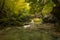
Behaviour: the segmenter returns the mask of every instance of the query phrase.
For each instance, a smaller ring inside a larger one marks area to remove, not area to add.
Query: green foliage
[[[51,1],[48,2],[50,3],[45,4],[45,5],[42,10],[43,15],[45,16],[50,13],[53,9],[54,6],[55,8],[55,4]]]
[[[60,3],[60,0],[57,1]]]
[[[19,26],[24,25],[24,23],[28,22],[28,24],[31,20],[31,19],[35,17],[35,13],[39,14],[39,17],[41,13],[43,16],[41,19],[45,18],[44,17],[50,13],[51,13],[51,12],[55,6],[56,8],[59,7],[55,4],[54,3],[52,0],[42,0],[44,1],[40,0],[39,1],[35,0],[26,0],[26,3],[25,0],[0,0],[0,23],[1,25],[0,26]],[[59,13],[57,10],[59,9],[55,9],[57,13]],[[60,0],[57,1],[60,3]],[[42,21],[44,20],[40,20]],[[58,5],[59,5],[59,4],[58,3]],[[56,15],[56,14],[55,13],[55,15]]]
[[[1,24],[0,26],[20,26],[24,24],[25,22],[29,22],[30,21],[30,16],[29,16],[31,14],[29,13],[29,9],[30,9],[29,3],[26,3],[25,0],[0,0],[0,10],[1,12],[0,13],[1,14],[0,17],[1,19],[0,19],[0,24]],[[3,4],[3,3],[5,3]],[[2,7],[2,6],[4,6]],[[5,7],[3,8],[3,7]],[[3,9],[3,10],[2,10]],[[3,17],[3,18],[2,18]]]

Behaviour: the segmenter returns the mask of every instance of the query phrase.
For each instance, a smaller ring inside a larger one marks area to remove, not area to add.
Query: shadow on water
[[[22,29],[24,28],[21,29],[13,28],[8,31],[5,31],[5,30],[1,33],[0,34],[0,40],[60,40],[60,38],[59,38],[56,36],[52,34],[51,35],[52,31],[46,30],[34,30]]]

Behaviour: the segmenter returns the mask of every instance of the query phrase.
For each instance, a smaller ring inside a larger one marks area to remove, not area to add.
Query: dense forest
[[[3,27],[8,27],[8,26],[23,26],[25,23],[29,23],[32,19],[35,19],[36,21],[39,21],[37,20],[38,18],[40,21],[39,22],[41,22],[41,23],[51,23],[51,24],[55,24],[57,26],[57,28],[60,28],[59,26],[60,26],[60,10],[59,10],[59,7],[60,7],[60,0],[0,0],[0,27],[4,28]],[[37,18],[37,19],[36,19]]]
[[[60,0],[0,0],[0,40],[60,40]]]

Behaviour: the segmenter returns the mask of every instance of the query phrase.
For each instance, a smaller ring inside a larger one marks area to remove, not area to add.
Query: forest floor
[[[45,26],[45,29],[41,28],[43,29],[38,28],[40,29],[33,29],[35,30],[21,28],[22,27],[8,27],[8,28],[1,30],[0,31],[0,40],[60,40],[60,33],[57,32],[57,33],[51,30],[48,30],[47,28],[47,31]],[[49,25],[50,25],[50,24],[49,23]]]

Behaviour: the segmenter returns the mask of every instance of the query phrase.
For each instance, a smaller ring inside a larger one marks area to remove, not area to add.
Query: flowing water
[[[26,29],[20,28],[22,29],[16,28],[10,28],[12,29],[2,31],[0,34],[0,40],[60,40],[60,38],[58,38],[58,37],[51,34],[52,32],[53,31],[45,30],[32,30]]]

